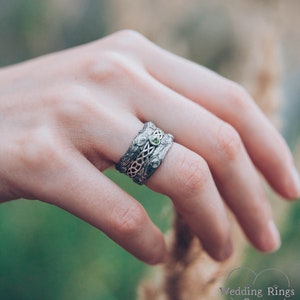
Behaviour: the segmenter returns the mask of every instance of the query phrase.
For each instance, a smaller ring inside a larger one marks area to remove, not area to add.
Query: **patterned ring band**
[[[135,137],[126,153],[125,154],[116,165],[116,169],[121,172],[133,179],[133,181],[139,184],[144,184],[146,180],[150,178],[151,176],[161,164],[168,151],[173,143],[174,137],[170,134],[165,134],[162,130],[158,128],[151,122],[144,123],[143,129],[139,131],[138,135]]]

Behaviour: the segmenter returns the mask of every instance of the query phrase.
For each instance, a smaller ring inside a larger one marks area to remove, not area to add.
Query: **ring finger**
[[[151,99],[145,99],[142,106],[137,104],[139,116],[143,120],[151,120],[164,129],[172,133],[175,137],[176,141],[183,145],[205,159],[208,164],[214,179],[222,196],[234,213],[246,234],[253,245],[262,251],[272,251],[279,247],[280,242],[278,233],[272,219],[272,214],[270,205],[264,191],[257,173],[238,134],[232,126],[219,119],[195,103],[167,88],[158,82],[150,79],[152,88],[156,92],[150,95]],[[178,187],[174,193],[180,196],[180,191]],[[181,203],[188,203],[181,196],[180,198]]]
[[[173,201],[176,208],[183,217],[187,223],[202,242],[203,246],[212,257],[218,260],[223,260],[229,257],[232,251],[232,246],[230,236],[230,227],[224,205],[207,164],[198,154],[174,142],[161,165],[149,180],[147,184],[150,188],[164,194],[168,195]],[[133,138],[142,127],[143,123],[139,120],[130,116],[126,117],[124,114],[122,118],[110,118],[110,130],[118,133],[110,141],[106,156],[110,156],[114,162],[118,162],[121,157],[127,150]],[[103,146],[99,143],[98,148],[103,150]],[[102,139],[94,139],[99,141]]]
[[[213,178],[206,162],[197,154],[181,145],[174,143],[160,167],[148,181],[147,185],[152,189],[167,195],[172,199],[176,208],[184,218],[187,223],[202,242],[204,247],[211,256],[218,260],[223,260],[229,257],[232,251],[232,247],[230,237],[230,230],[225,208],[223,202],[215,185]],[[125,132],[119,136],[132,136],[142,127],[142,123],[138,120],[133,121],[128,119],[125,126],[118,126]],[[118,149],[115,154],[118,159],[125,153],[129,146],[130,141],[122,146],[115,147],[111,145],[111,149]]]

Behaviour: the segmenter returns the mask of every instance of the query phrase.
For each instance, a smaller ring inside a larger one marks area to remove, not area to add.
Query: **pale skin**
[[[285,198],[294,199],[300,196],[299,178],[290,152],[283,139],[268,121],[242,87],[196,64],[165,51],[135,32],[121,31],[96,42],[6,68],[0,69],[0,135],[2,140],[0,150],[0,198],[2,202],[20,198],[37,199],[61,207],[98,228],[132,254],[146,263],[153,264],[166,261],[168,257],[165,241],[161,232],[151,221],[142,205],[125,192],[101,172],[114,165],[127,150],[132,140],[146,121],[151,121],[165,131],[174,135],[175,142],[162,164],[147,183],[147,187],[171,197],[175,207],[201,241],[210,256],[219,261],[227,259],[233,251],[226,205],[231,209],[249,240],[259,250],[264,252],[275,251],[280,246],[280,238],[273,221],[272,211],[257,170],[262,174],[273,189]]]

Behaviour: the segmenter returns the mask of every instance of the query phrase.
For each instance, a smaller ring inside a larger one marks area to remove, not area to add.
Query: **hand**
[[[279,246],[280,239],[272,218],[271,209],[255,167],[259,169],[274,189],[286,198],[297,198],[300,193],[299,183],[291,155],[284,141],[263,115],[246,92],[238,85],[202,67],[161,49],[135,32],[123,31],[93,43],[59,53],[50,55],[0,70],[0,200],[5,201],[21,198],[37,199],[59,206],[97,227],[138,258],[151,264],[165,260],[167,253],[163,235],[151,221],[142,206],[100,172],[115,164],[127,150],[132,140],[146,121],[152,121],[163,130],[174,135],[175,142],[162,164],[146,184],[152,189],[171,197],[176,207],[212,257],[218,260],[225,260],[232,252],[229,222],[227,218],[225,205],[230,207],[250,241],[261,251],[272,251]]]

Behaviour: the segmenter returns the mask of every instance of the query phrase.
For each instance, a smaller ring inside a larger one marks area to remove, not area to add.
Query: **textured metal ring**
[[[126,173],[128,169],[131,165],[133,161],[135,161],[140,152],[143,150],[144,146],[147,142],[149,137],[155,131],[156,127],[152,122],[148,122],[144,124],[143,128],[139,131],[137,135],[133,140],[126,153],[125,154],[116,165],[116,169],[122,173]]]
[[[165,134],[162,130],[158,128],[151,122],[145,123],[143,128],[134,139],[131,144],[129,148],[125,154],[116,165],[116,169],[121,172],[133,179],[133,181],[139,184],[144,184],[146,180],[150,178],[151,176],[160,165],[173,143],[174,137],[170,134]]]

